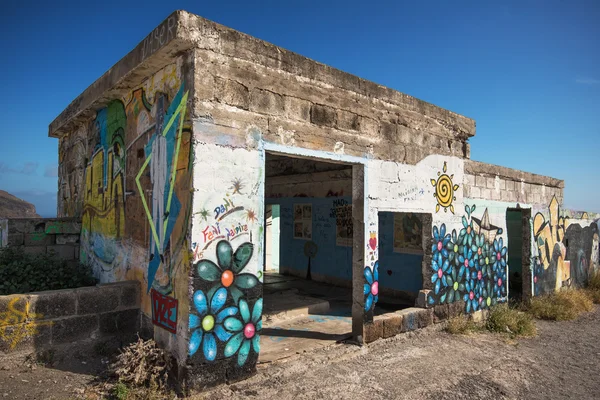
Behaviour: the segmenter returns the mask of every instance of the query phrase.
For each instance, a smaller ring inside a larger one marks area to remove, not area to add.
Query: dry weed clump
[[[170,356],[162,349],[157,346],[154,340],[144,340],[138,337],[138,341],[133,343],[122,350],[115,361],[111,366],[110,371],[117,377],[119,381],[133,387],[144,387],[159,390],[163,390],[167,388],[168,374],[170,367]]]
[[[588,285],[586,289],[588,295],[592,300],[595,304],[600,304],[600,271],[596,271],[589,276]]]
[[[560,321],[567,320],[572,320],[576,318],[583,312],[588,312],[593,310],[593,302],[587,290],[567,289],[569,290],[564,290],[544,296],[534,297],[531,301],[528,307],[528,312],[536,318],[540,319]]]
[[[459,315],[448,320],[448,323],[446,329],[447,332],[453,334],[468,334],[475,333],[479,332],[483,330],[483,326],[475,322],[466,315]]]
[[[487,329],[492,332],[503,333],[508,333],[511,338],[522,337],[529,337],[537,335],[537,329],[532,317],[526,313],[510,307],[506,304],[501,304],[491,308],[486,325]]]

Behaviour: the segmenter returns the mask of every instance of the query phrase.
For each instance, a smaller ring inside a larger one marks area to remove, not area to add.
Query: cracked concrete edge
[[[518,182],[522,181],[535,184],[543,185],[551,187],[564,188],[564,180],[542,175],[535,174],[519,170],[472,160],[465,160],[464,167],[464,173],[471,175],[481,175],[491,177],[500,176],[498,177]]]

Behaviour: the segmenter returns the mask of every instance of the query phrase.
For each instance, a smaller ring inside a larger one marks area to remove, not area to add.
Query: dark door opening
[[[506,219],[508,240],[508,272],[508,297],[510,301],[520,301],[531,295],[531,276],[529,256],[530,252],[530,237],[529,220],[531,213],[531,209],[507,209]]]

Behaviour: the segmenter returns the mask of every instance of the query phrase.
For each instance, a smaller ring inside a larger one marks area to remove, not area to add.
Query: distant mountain
[[[25,218],[40,217],[36,212],[35,206],[28,202],[18,198],[5,191],[0,190],[0,218]]]

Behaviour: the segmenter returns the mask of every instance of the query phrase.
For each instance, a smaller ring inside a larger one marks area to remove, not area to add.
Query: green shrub
[[[511,337],[530,336],[535,336],[537,332],[535,323],[530,315],[516,309],[510,307],[506,304],[500,304],[500,305],[493,307],[490,311],[486,325],[487,329],[492,332],[503,333],[508,333]]]
[[[546,296],[534,297],[531,301],[528,307],[528,312],[538,319],[553,320],[557,321],[574,319],[582,313],[592,311],[593,309],[593,302],[587,291],[583,290],[570,289],[557,292]]]
[[[96,281],[92,274],[90,267],[77,264],[73,265],[50,254],[33,255],[25,253],[19,248],[7,247],[0,249],[0,295],[72,288],[95,285]]]

